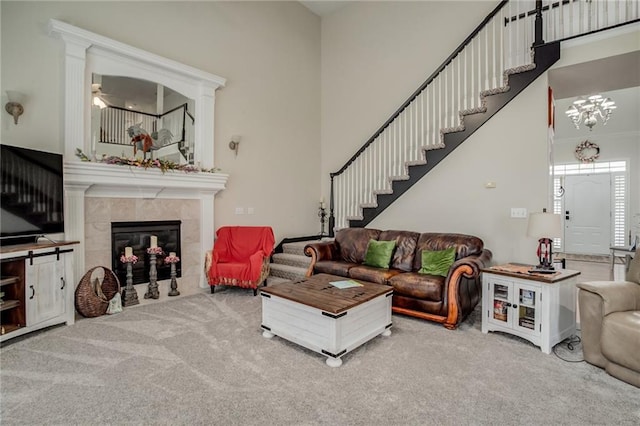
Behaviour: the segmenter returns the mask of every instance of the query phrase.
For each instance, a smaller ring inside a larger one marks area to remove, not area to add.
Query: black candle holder
[[[327,218],[326,208],[324,207],[324,203],[320,203],[320,205],[318,211],[318,217],[320,218],[321,230],[319,234],[320,236],[324,236],[328,234],[325,232],[326,216]]]
[[[150,265],[149,278],[150,279],[147,291],[144,296],[145,300],[150,298],[155,299],[159,299],[159,293],[157,279],[156,256],[164,253],[160,247],[151,247],[146,250],[150,257],[149,262]]]
[[[126,286],[123,291],[123,295],[122,306],[124,307],[131,306],[139,304],[138,296],[136,291],[133,285],[133,280],[132,265],[138,261],[138,257],[134,255],[128,256],[129,257],[122,255],[120,261],[126,264]]]

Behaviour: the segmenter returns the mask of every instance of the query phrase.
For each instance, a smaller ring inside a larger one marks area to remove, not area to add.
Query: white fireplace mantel
[[[163,173],[160,169],[151,168],[147,169],[93,162],[65,162],[64,169],[65,187],[85,187],[84,195],[88,197],[139,198],[151,199],[156,198],[185,199],[199,199],[203,197],[212,196],[219,191],[224,189],[229,175],[221,173],[195,172],[186,172],[178,170],[168,170]]]

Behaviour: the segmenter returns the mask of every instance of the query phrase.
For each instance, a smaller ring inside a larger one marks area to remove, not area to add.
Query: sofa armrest
[[[314,266],[318,261],[333,260],[339,260],[339,252],[337,244],[335,241],[326,241],[324,242],[320,242],[307,244],[304,249],[305,255],[312,258],[312,260],[306,274],[307,277],[313,275]]]
[[[452,266],[444,282],[444,293],[446,298],[445,302],[447,307],[447,319],[444,325],[448,328],[456,328],[460,321],[464,318],[473,310],[481,298],[482,285],[480,279],[481,271],[490,261],[492,257],[492,252],[486,248],[478,255],[472,255],[457,260]]]
[[[637,310],[640,310],[640,285],[632,282],[624,281],[617,282],[611,281],[592,281],[588,282],[577,283],[577,287],[598,296],[602,301],[602,315],[605,316],[613,312]]]

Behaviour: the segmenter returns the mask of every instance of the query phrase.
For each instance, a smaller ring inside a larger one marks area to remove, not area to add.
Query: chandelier
[[[581,97],[576,100],[567,110],[565,113],[573,123],[577,130],[581,122],[591,130],[597,123],[597,118],[599,117],[604,125],[607,123],[614,109],[616,109],[615,102],[609,98],[605,98],[600,95],[593,95],[585,99]]]

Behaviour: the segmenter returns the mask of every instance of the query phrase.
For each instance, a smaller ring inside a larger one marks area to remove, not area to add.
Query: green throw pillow
[[[451,266],[454,263],[456,251],[455,246],[448,249],[440,251],[431,251],[423,250],[421,255],[422,257],[422,266],[418,273],[421,274],[437,275],[446,277]]]
[[[378,241],[370,239],[364,261],[364,265],[381,268],[388,268],[396,245],[396,241]]]

